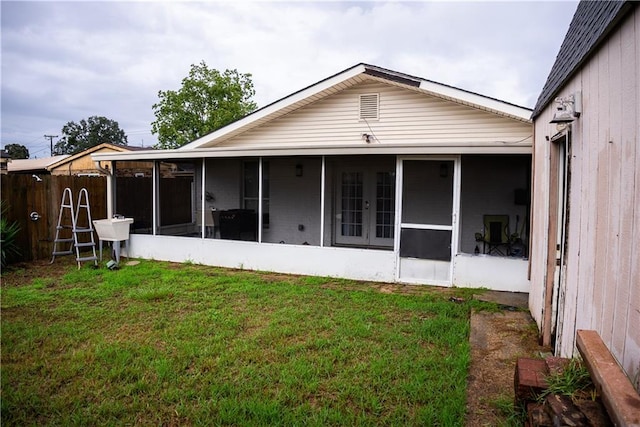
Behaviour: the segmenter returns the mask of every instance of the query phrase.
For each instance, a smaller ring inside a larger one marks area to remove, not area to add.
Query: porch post
[[[402,159],[398,156],[396,156],[396,176],[395,183],[396,187],[395,192],[396,196],[395,205],[394,244],[394,250],[396,262],[395,275],[396,282],[400,277],[400,253],[399,249],[400,245],[400,240],[402,217],[402,201],[403,193],[402,195],[403,181],[403,164]]]
[[[258,167],[259,171],[258,176],[259,183],[258,194],[258,243],[262,242],[263,208],[263,158],[259,157]]]
[[[111,165],[110,170],[111,174],[107,175],[107,186],[106,190],[107,194],[107,218],[112,218],[114,213],[114,209],[113,209],[115,197],[115,193],[114,188],[113,181],[115,178],[114,162],[110,162]]]
[[[320,247],[324,247],[324,241],[325,219],[324,213],[325,211],[325,195],[326,163],[326,159],[323,154],[321,164],[321,202],[320,211],[321,209],[320,218]]]
[[[152,235],[157,235],[158,219],[158,199],[159,201],[158,193],[159,187],[158,183],[158,179],[159,175],[158,170],[159,165],[158,161],[153,161],[152,180],[152,229]]]
[[[205,160],[206,159],[202,158],[201,179],[201,238],[205,238],[206,233],[205,216],[206,215],[205,208],[205,181],[206,183],[205,176]]]

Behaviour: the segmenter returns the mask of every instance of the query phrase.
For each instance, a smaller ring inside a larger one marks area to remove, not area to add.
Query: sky
[[[232,69],[251,74],[256,94],[254,100],[261,107],[359,63],[367,63],[464,89],[530,108],[534,107],[577,6],[577,1],[473,1],[469,2],[433,1],[213,1],[57,2],[4,1],[0,2],[1,46],[1,144],[25,144],[32,159],[50,156],[50,141],[43,135],[60,135],[64,124],[100,115],[116,121],[128,136],[129,145],[150,147],[158,141],[151,131],[151,122],[155,120],[152,105],[157,102],[159,90],[178,90],[191,65],[204,61],[210,69]]]

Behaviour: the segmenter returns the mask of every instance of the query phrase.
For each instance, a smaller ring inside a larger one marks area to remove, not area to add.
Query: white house
[[[576,331],[580,329],[596,330],[636,388],[640,390],[640,145],[638,141],[640,130],[640,11],[635,2],[599,2],[581,1],[578,7],[534,111],[535,132],[532,236],[530,310],[541,329],[544,343],[555,345],[556,354],[567,358],[576,354]]]
[[[137,218],[148,217],[134,226],[130,244],[132,256],[175,261],[186,261],[228,267],[393,282],[482,287],[528,292],[529,199],[533,132],[531,110],[457,88],[367,64],[359,64],[275,102],[179,149],[93,154],[94,161],[111,161],[109,212]],[[126,187],[119,186],[118,163],[128,161],[155,161],[155,175],[136,193],[137,207],[117,206],[122,192],[133,192],[134,178],[128,178]],[[174,166],[174,174],[158,172],[168,163]]]

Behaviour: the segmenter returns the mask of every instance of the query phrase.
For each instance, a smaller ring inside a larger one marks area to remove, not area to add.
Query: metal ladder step
[[[94,231],[93,228],[77,228],[73,230],[73,232],[78,233],[92,232]]]
[[[74,242],[74,239],[72,238],[65,238],[61,239],[55,239],[54,242],[55,243]]]
[[[82,242],[80,243],[76,243],[75,246],[78,247],[90,247],[95,246],[95,242]]]
[[[73,252],[73,250],[68,250],[70,251],[56,251],[52,253],[53,256],[62,255],[71,255]]]
[[[86,257],[77,257],[76,260],[77,262],[88,261],[95,261],[97,260],[97,256],[90,256]]]

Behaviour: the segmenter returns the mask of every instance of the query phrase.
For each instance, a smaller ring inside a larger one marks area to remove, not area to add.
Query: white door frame
[[[413,283],[424,283],[448,286],[452,284],[455,256],[458,252],[459,238],[459,222],[460,200],[461,174],[461,159],[460,155],[452,155],[450,156],[398,156],[396,162],[396,208],[394,242],[394,250],[396,257],[396,268],[395,275],[397,281],[401,281]],[[403,163],[405,160],[410,161],[452,161],[454,166],[453,169],[453,188],[451,225],[434,225],[403,223],[402,218],[403,183],[404,179],[403,172]],[[451,259],[449,267],[449,277],[447,281],[435,280],[404,279],[401,278],[400,236],[402,227],[416,229],[447,230],[451,230]]]

